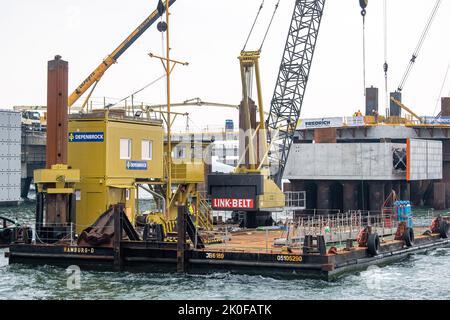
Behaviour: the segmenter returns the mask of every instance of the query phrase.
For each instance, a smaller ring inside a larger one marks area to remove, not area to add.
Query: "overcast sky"
[[[70,63],[69,91],[73,91],[78,85],[156,6],[158,0],[0,0],[2,4],[0,15],[0,73],[0,108],[10,108],[15,105],[46,105],[46,63],[58,53]],[[179,66],[173,72],[172,100],[177,103],[197,96],[206,101],[238,104],[241,98],[241,84],[237,57],[244,43],[261,0],[178,0],[172,7],[172,58],[189,62],[189,67]],[[316,52],[301,117],[347,116],[364,107],[362,68],[362,21],[358,0],[327,0]],[[450,58],[450,18],[450,0],[443,0],[440,9],[404,90],[404,103],[421,115],[433,114]],[[129,95],[163,74],[163,69],[159,60],[148,58],[148,53],[162,54],[162,36],[153,26],[107,71],[94,94],[96,101],[102,101],[104,95],[111,102]],[[434,0],[388,0],[389,14],[389,86],[392,91],[397,87],[435,2]],[[269,108],[295,0],[281,0],[280,7],[262,54],[261,62],[265,107]],[[380,110],[384,110],[383,96],[384,92],[383,6],[383,0],[371,0],[367,9],[367,84],[380,87]],[[192,126],[222,125],[225,119],[237,119],[237,111],[217,108],[201,109],[188,109],[191,114]],[[257,49],[277,0],[265,0],[265,6],[248,49]],[[136,100],[148,103],[165,103],[165,87],[162,81],[136,96]],[[450,75],[443,89],[443,96],[450,92]]]

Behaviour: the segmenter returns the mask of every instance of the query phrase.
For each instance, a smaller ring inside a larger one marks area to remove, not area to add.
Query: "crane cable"
[[[364,96],[366,96],[366,44],[365,25],[365,19],[367,11],[366,10],[368,0],[360,0],[360,5],[362,10],[361,13],[362,18],[363,22],[363,82]]]
[[[281,0],[278,0],[277,5],[276,3],[274,11],[273,13],[269,24],[267,28],[266,32],[264,36],[261,44],[260,47],[259,51],[262,51],[263,46],[265,42],[267,36],[269,32],[273,21],[276,14]]]
[[[409,76],[411,70],[417,58],[425,40],[436,14],[441,3],[441,0],[437,0],[434,7],[430,17],[423,31],[416,48],[411,58],[407,68],[397,90],[400,92],[402,91],[407,80]]]
[[[153,85],[155,84],[166,77],[166,74],[164,74],[162,75],[146,85],[140,89],[136,91],[124,98],[116,102],[117,103],[107,105],[107,109],[112,108],[119,104],[120,103],[141,92]]]
[[[444,90],[445,84],[447,80],[448,75],[450,71],[450,62],[449,62],[443,81],[436,103],[435,108],[433,114],[434,116],[436,113],[436,111],[438,107],[440,98],[441,98],[443,90]],[[450,91],[448,95],[449,97],[450,95]]]
[[[267,28],[261,43],[260,46],[259,51],[261,51],[264,45],[266,39],[270,30],[275,16],[278,10],[281,0],[278,0],[278,1],[275,6],[274,10]],[[246,51],[245,50],[250,39],[259,17],[262,10],[264,8],[265,0],[262,0],[262,2],[260,6],[254,21],[247,38],[243,48],[242,51]]]
[[[246,47],[251,36],[258,19],[261,12],[264,6],[264,0],[262,0],[262,2],[260,6],[254,21],[247,38],[243,48],[242,51],[245,51]]]
[[[388,111],[389,102],[388,83],[388,70],[389,68],[387,60],[388,60],[388,26],[387,5],[387,0],[384,0],[383,7],[384,13],[384,60],[383,69],[385,77],[385,108],[387,113]]]

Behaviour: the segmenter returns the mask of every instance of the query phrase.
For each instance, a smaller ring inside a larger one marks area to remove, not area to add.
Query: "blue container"
[[[407,226],[407,227],[412,228],[413,226],[413,218],[412,209],[410,201],[396,201],[394,204],[395,210],[394,208],[394,212],[396,212],[398,221],[401,222],[406,222]]]
[[[405,210],[407,218],[407,226],[410,228],[414,227],[413,226],[413,220],[412,209],[411,205],[408,200],[407,206],[406,204]]]

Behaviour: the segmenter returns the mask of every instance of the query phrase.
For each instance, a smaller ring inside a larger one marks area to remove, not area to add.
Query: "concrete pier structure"
[[[387,195],[386,193],[385,195],[385,182],[381,181],[374,181],[369,183],[369,206],[368,210],[376,212],[380,211],[381,212],[384,201]]]
[[[337,133],[335,144],[323,139],[325,129],[304,130],[298,136],[291,150],[284,177],[290,181],[294,191],[307,191],[307,208],[329,212],[333,211],[366,210],[381,212],[385,200],[393,190],[399,199],[412,200],[415,206],[429,205],[437,209],[442,209],[450,205],[446,200],[446,195],[450,193],[450,164],[445,174],[443,167],[444,152],[442,140],[434,139],[409,139],[404,126],[398,126],[398,132],[395,126],[366,126],[364,136],[355,128],[332,128]],[[394,133],[391,137],[386,137],[380,129],[385,129]],[[317,141],[327,141],[322,143]]]
[[[359,206],[358,205],[358,189],[359,183],[356,181],[344,181],[343,183],[342,181],[343,189],[343,211],[357,210]]]
[[[332,207],[332,201],[331,182],[329,181],[320,181],[318,182],[317,183],[317,209],[323,213],[328,213],[328,210],[334,209]]]

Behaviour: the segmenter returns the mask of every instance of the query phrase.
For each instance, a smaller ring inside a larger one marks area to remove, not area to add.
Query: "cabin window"
[[[141,147],[141,154],[142,160],[152,160],[152,141],[148,140],[142,140]]]
[[[130,139],[120,139],[120,159],[128,160],[131,159],[131,148],[132,140]]]
[[[194,159],[203,159],[203,149],[202,145],[195,145],[193,149],[193,152],[191,158]]]
[[[174,149],[174,158],[177,159],[185,159],[186,157],[186,146],[176,146]]]

